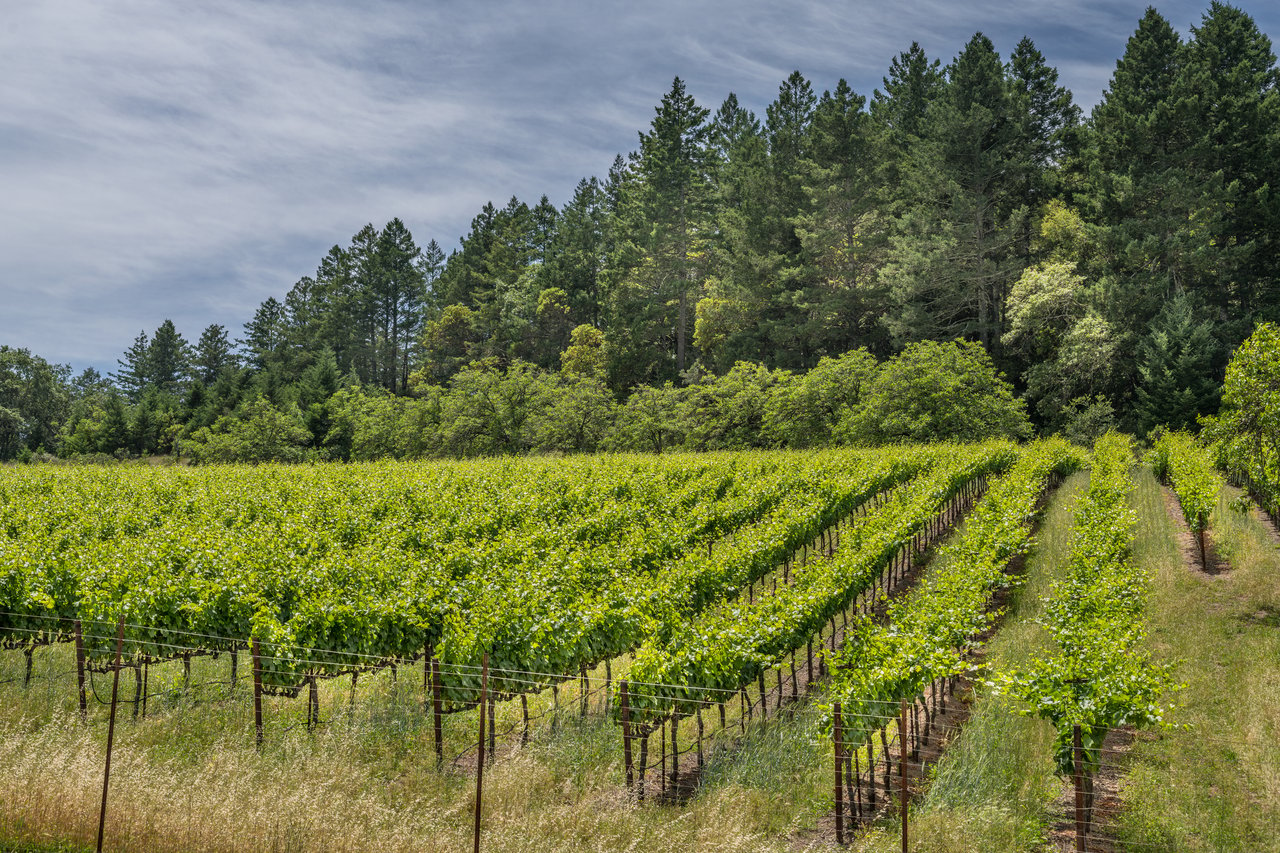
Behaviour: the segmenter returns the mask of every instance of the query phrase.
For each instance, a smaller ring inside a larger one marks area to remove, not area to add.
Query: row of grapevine
[[[961,672],[967,644],[990,625],[997,615],[987,608],[994,592],[1011,581],[1005,571],[1013,558],[1027,550],[1031,542],[1031,527],[1040,498],[1053,481],[1086,465],[1084,454],[1062,439],[1050,439],[1028,448],[1009,472],[994,482],[966,519],[962,532],[940,550],[937,565],[914,591],[891,607],[886,625],[863,618],[848,628],[844,646],[832,655],[833,688],[829,699],[842,704],[847,722],[843,728],[842,745],[855,748],[897,715],[900,699],[914,699],[938,679]]]
[[[619,457],[602,463],[516,464],[393,465],[236,468],[144,472],[127,469],[22,472],[0,479],[0,608],[0,631],[37,631],[52,624],[48,617],[113,619],[124,607],[133,621],[203,634],[237,638],[291,619],[317,589],[343,589],[358,607],[356,592],[365,586],[395,598],[394,585],[422,590],[452,578],[466,577],[504,553],[534,552],[560,540],[604,548],[626,530],[649,544],[634,559],[656,561],[677,549],[708,540],[766,511],[786,493],[777,461],[760,458],[722,457],[691,465]],[[162,658],[164,644],[182,645],[185,635],[160,631],[146,654]],[[336,647],[361,652],[345,642]]]
[[[1189,435],[1179,432],[1163,433],[1157,440],[1148,458],[1156,476],[1171,486],[1176,495],[1185,519],[1197,543],[1202,567],[1206,565],[1206,535],[1212,512],[1217,505],[1223,484],[1213,467],[1205,450]]]
[[[1007,469],[1017,459],[1018,449],[1008,444],[994,443],[975,447],[937,448],[939,459],[932,468],[898,490],[886,502],[864,516],[842,538],[842,546],[830,559],[815,560],[796,572],[794,582],[752,603],[738,601],[654,638],[638,650],[628,675],[632,682],[649,685],[646,695],[635,695],[629,704],[633,720],[656,720],[673,713],[690,714],[712,694],[737,690],[780,662],[782,656],[806,643],[835,614],[845,609],[856,596],[874,584],[892,560],[932,521],[940,508],[975,478]]]
[[[1134,563],[1130,553],[1136,514],[1129,501],[1133,483],[1129,472],[1134,463],[1131,439],[1113,433],[1100,438],[1095,446],[1089,489],[1077,505],[1073,527],[1072,551],[1065,577],[1054,585],[1045,603],[1042,621],[1053,638],[1053,648],[1022,671],[1005,675],[1010,692],[1026,701],[1034,712],[1056,727],[1055,758],[1059,772],[1067,776],[1079,771],[1090,781],[1098,768],[1103,741],[1110,730],[1121,725],[1144,726],[1161,723],[1163,715],[1159,697],[1171,685],[1170,667],[1153,662],[1143,646],[1148,579]],[[1083,767],[1076,768],[1075,730],[1081,733]]]
[[[590,460],[516,462],[141,471],[126,469],[18,472],[0,479],[0,636],[12,643],[67,639],[72,618],[110,624],[123,609],[130,623],[150,627],[130,631],[126,655],[151,659],[239,648],[251,634],[262,642],[267,683],[288,689],[315,675],[334,674],[421,655],[429,645],[447,662],[466,667],[488,650],[496,667],[539,674],[494,687],[512,694],[574,674],[579,667],[624,652],[659,627],[732,595],[780,563],[866,499],[911,478],[937,456],[930,448],[885,451],[714,455],[691,457],[596,457]],[[112,642],[100,631],[86,634],[91,659],[108,656]],[[467,696],[469,678],[457,674],[445,695]]]

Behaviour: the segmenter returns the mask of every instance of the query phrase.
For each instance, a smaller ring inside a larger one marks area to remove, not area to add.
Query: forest
[[[798,71],[788,76],[761,118],[729,94],[717,109],[696,103],[677,76],[630,154],[617,156],[604,176],[581,179],[562,208],[543,198],[484,205],[455,249],[414,237],[399,218],[362,228],[283,295],[262,302],[239,333],[213,323],[189,340],[170,321],[135,337],[109,376],[50,363],[28,350],[0,347],[0,459],[101,458],[171,454],[202,461],[460,457],[518,453],[816,446],[1062,434],[1084,443],[1114,426],[1142,435],[1158,427],[1192,430],[1218,410],[1227,360],[1259,323],[1280,320],[1280,81],[1270,40],[1242,10],[1214,1],[1184,39],[1153,7],[1139,21],[1099,103],[1086,117],[1030,38],[1020,40],[1006,58],[979,32],[946,65],[914,44],[894,58],[879,89],[863,96],[842,80],[820,92]]]

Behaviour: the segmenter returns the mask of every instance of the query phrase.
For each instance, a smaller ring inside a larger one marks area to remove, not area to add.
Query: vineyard
[[[1167,703],[1177,687],[1173,664],[1150,654],[1146,621],[1151,577],[1134,558],[1136,462],[1132,441],[1109,434],[1090,452],[1061,440],[865,449],[434,463],[188,468],[24,468],[0,475],[0,669],[1,732],[61,731],[62,719],[87,738],[107,722],[121,737],[178,738],[279,761],[308,749],[316,762],[337,743],[380,743],[444,802],[451,831],[460,831],[458,798],[468,798],[495,839],[503,836],[479,784],[487,771],[497,782],[569,739],[628,817],[694,807],[742,776],[771,739],[806,735],[773,762],[812,782],[819,824],[806,844],[854,843],[903,820],[952,742],[963,737],[970,695],[983,688],[1043,720],[1053,734],[1042,758],[1079,796],[1072,818],[1077,838],[1096,834],[1095,779],[1106,779],[1114,732],[1167,729]],[[1072,521],[1064,567],[1043,589],[1043,646],[1018,663],[986,669],[980,658],[1035,553],[1037,521],[1063,479],[1087,470],[1090,487],[1069,508]],[[1184,435],[1162,435],[1146,462],[1171,487],[1204,561],[1206,534],[1225,492],[1206,451]],[[0,814],[0,832],[25,836],[26,817]],[[107,837],[129,838],[127,818],[106,819]]]

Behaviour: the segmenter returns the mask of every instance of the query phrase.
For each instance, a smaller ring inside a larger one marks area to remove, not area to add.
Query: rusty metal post
[[[124,624],[124,617],[123,613],[119,616],[111,703],[110,711],[103,784],[97,840],[97,853],[101,853],[103,847],[106,811],[114,733],[118,697],[119,675],[121,667]]]
[[[843,741],[841,711],[841,705],[838,701],[833,703],[833,728],[834,762],[835,767],[834,780],[836,843],[844,845],[844,822],[842,773],[843,763]]]
[[[434,741],[437,760],[437,768],[442,767],[444,758],[442,728],[442,689],[440,663],[434,656],[431,661],[432,683],[432,700]]]
[[[476,792],[474,818],[473,847],[474,853],[480,853],[480,843],[483,769],[485,762],[485,732],[488,671],[488,653],[485,652],[482,659],[482,675],[479,702],[479,729]]]
[[[495,719],[496,713],[496,695],[490,693],[488,701],[488,717],[489,757],[489,763],[492,765],[496,759],[496,723]]]
[[[704,766],[704,753],[703,748],[704,726],[702,715],[702,709],[700,706],[696,712],[696,720],[698,733],[697,738],[697,769],[700,775]]]
[[[1078,853],[1085,853],[1087,829],[1085,809],[1085,796],[1084,775],[1081,727],[1077,724],[1073,728],[1073,760],[1075,799],[1075,821],[1076,841],[1075,848]]]
[[[256,637],[251,639],[251,650],[253,677],[253,697],[256,746],[260,749],[263,743],[262,692],[262,673],[259,643]]]
[[[87,701],[85,671],[85,655],[81,620],[77,619],[74,623],[75,652],[76,658],[79,708],[80,715],[82,720],[87,720]]]
[[[645,796],[645,784],[648,766],[647,764],[648,758],[648,733],[641,736],[640,756],[638,778],[638,800],[643,801]]]
[[[901,836],[903,853],[908,853],[908,799],[906,775],[906,700],[902,698],[898,723],[899,730],[900,752],[899,778],[900,786]]]
[[[631,739],[630,712],[630,705],[628,693],[628,683],[625,678],[620,684],[620,706],[624,745],[624,761],[626,784],[629,791],[634,787],[634,772]]]
[[[671,788],[673,797],[678,794],[679,778],[678,719],[678,712],[673,712],[672,716],[671,731]]]

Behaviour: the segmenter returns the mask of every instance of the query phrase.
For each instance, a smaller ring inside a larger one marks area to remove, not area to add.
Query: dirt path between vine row
[[[1198,575],[1209,578],[1218,577],[1230,571],[1230,564],[1219,552],[1215,545],[1213,532],[1211,528],[1205,533],[1206,549],[1206,565],[1201,564],[1198,547],[1185,519],[1175,493],[1167,485],[1161,484],[1160,487],[1166,512],[1174,526],[1177,545],[1182,559],[1188,570]]]

